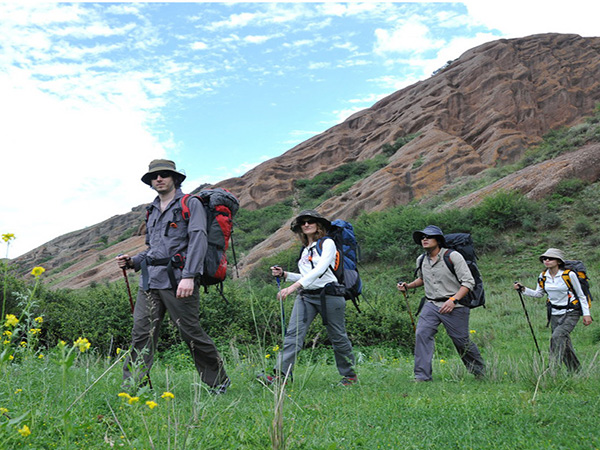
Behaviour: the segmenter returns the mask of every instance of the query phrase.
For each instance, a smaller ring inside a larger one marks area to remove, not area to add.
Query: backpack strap
[[[541,273],[540,274],[538,278],[538,284],[543,291],[545,292],[545,282],[546,280],[545,271]]]
[[[454,268],[454,264],[451,259],[450,254],[455,251],[451,249],[447,249],[443,256],[443,259],[446,265],[456,278],[456,273]]]
[[[181,209],[182,217],[185,221],[189,221],[190,215],[190,210],[188,204],[188,200],[191,195],[189,194],[185,194],[181,199]]]

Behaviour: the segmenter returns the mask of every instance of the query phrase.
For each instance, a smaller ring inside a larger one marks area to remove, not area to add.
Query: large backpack
[[[562,274],[562,277],[569,290],[573,296],[573,299],[567,305],[559,306],[551,304],[549,300],[547,301],[548,315],[549,320],[551,313],[551,309],[572,309],[582,311],[581,304],[576,291],[573,286],[569,274],[571,271],[576,273],[583,292],[588,302],[590,309],[593,300],[590,289],[589,280],[586,268],[583,262],[578,260],[566,260],[564,263],[565,267]],[[545,293],[545,283],[546,279],[544,270],[538,278],[538,284]]]
[[[207,217],[207,238],[208,246],[204,262],[204,271],[200,280],[205,289],[210,285],[218,285],[222,295],[222,283],[226,277],[228,263],[226,253],[233,230],[233,219],[239,208],[239,200],[226,189],[216,188],[203,190],[194,195],[188,194],[184,195],[181,200],[182,216],[185,221],[189,220],[190,214],[188,203],[190,198],[195,197],[201,201],[205,209]],[[235,253],[232,245],[233,256],[235,261]]]
[[[336,258],[334,264],[330,267],[337,279],[339,285],[337,293],[346,299],[352,301],[358,312],[360,312],[359,303],[359,297],[362,293],[362,282],[358,270],[358,246],[353,227],[349,222],[339,219],[331,221],[331,226],[327,236],[319,240],[316,246],[318,254],[322,255],[323,239],[332,238],[336,246]]]
[[[233,229],[233,219],[239,208],[239,202],[235,196],[225,189],[219,188],[201,190],[198,194],[187,194],[182,197],[180,203],[180,208],[183,220],[188,221],[190,217],[189,198],[198,198],[204,207],[207,218],[207,249],[204,261],[204,270],[200,280],[206,291],[209,285],[218,285],[217,289],[222,297],[226,300],[223,294],[223,282],[226,276],[228,263],[226,254]],[[172,287],[176,290],[176,283],[173,268],[183,268],[186,262],[179,253],[169,258],[153,261],[154,265],[167,265],[167,271]],[[146,219],[147,221],[153,205],[147,208]],[[232,245],[233,256],[235,261],[235,253]]]
[[[462,305],[471,308],[476,308],[481,306],[485,306],[485,294],[482,277],[476,262],[477,258],[472,237],[469,233],[451,233],[444,236],[445,242],[445,246],[448,250],[443,257],[445,263],[452,273],[456,276],[454,266],[450,258],[450,254],[454,251],[458,252],[463,256],[472,275],[475,281],[475,287],[463,298],[458,302]],[[420,271],[425,254],[420,257],[419,267],[416,272]]]

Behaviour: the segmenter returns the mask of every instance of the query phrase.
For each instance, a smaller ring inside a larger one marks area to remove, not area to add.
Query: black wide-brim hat
[[[140,179],[146,184],[151,185],[152,174],[157,172],[168,171],[173,173],[179,176],[181,182],[187,177],[184,173],[177,171],[176,166],[174,162],[170,160],[161,159],[157,159],[150,162],[148,172]]]
[[[421,245],[422,237],[425,235],[435,237],[442,248],[446,245],[444,235],[440,228],[434,225],[429,225],[421,231],[415,231],[413,234],[413,240],[417,245]]]
[[[290,227],[293,232],[299,232],[301,229],[302,221],[308,219],[306,218],[311,218],[318,222],[322,223],[327,231],[331,226],[331,222],[315,210],[302,210],[299,214],[292,222]]]

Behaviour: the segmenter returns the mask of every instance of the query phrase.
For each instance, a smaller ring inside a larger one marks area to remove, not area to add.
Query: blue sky
[[[491,2],[476,0],[461,3],[338,2],[118,3],[66,3],[0,2],[0,145],[4,180],[8,189],[1,198],[0,233],[13,233],[16,237],[8,249],[1,240],[0,255],[14,258],[63,234],[89,226],[151,200],[155,196],[140,180],[152,158],[171,158],[189,175],[183,189],[242,175],[259,163],[279,155],[393,92],[429,77],[437,69],[469,49],[488,41],[551,32],[598,36],[599,2],[574,0],[569,2]]]

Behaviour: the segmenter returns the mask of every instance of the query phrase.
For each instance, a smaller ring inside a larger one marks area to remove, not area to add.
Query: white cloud
[[[395,28],[390,30],[379,28],[375,30],[376,41],[374,51],[379,54],[398,53],[417,53],[432,49],[439,48],[444,45],[444,41],[440,39],[433,39],[429,37],[429,28],[418,19],[414,18],[408,20]]]
[[[193,50],[204,50],[208,48],[208,46],[206,43],[199,41],[195,42],[194,42],[190,45]]]
[[[469,15],[476,21],[490,28],[500,30],[505,37],[513,38],[542,33],[573,33],[586,37],[599,36],[598,18],[600,14],[600,3],[596,1],[582,0],[574,0],[567,2],[529,1],[506,0],[502,2],[486,2],[478,0],[468,0],[463,2],[467,7]]]
[[[273,38],[273,36],[257,35],[249,35],[244,38],[244,41],[248,43],[255,44],[261,44]]]

